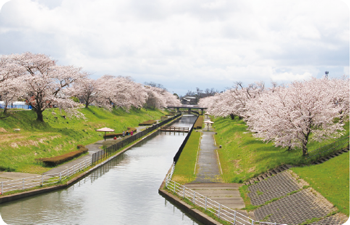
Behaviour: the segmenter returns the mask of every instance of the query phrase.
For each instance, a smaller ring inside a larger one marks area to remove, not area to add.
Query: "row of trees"
[[[265,88],[264,83],[257,83],[249,85],[245,87],[240,83],[236,83],[235,87],[215,96],[206,98],[200,100],[199,105],[203,107],[208,107],[209,113],[215,116],[231,116],[232,119],[236,116],[243,118],[247,123],[249,129],[253,132],[256,137],[261,138],[265,141],[273,141],[276,146],[288,147],[288,150],[298,147],[302,148],[303,155],[307,155],[307,144],[311,138],[316,141],[320,141],[325,139],[338,137],[343,129],[344,123],[344,117],[348,115],[349,111],[349,79],[345,77],[341,79],[330,79],[325,77],[321,79],[313,78],[307,81],[296,81],[287,86],[273,84],[271,88]]]
[[[121,107],[127,109],[134,107],[139,108],[144,107],[163,108],[169,105],[179,105],[180,103],[178,99],[164,89],[136,83],[129,77],[118,77],[107,75],[103,76],[97,80],[89,79],[88,74],[81,69],[73,66],[60,66],[56,64],[56,61],[43,54],[29,53],[5,55],[0,58],[0,92],[1,100],[5,102],[5,107],[4,112],[6,112],[8,104],[19,99],[25,100],[36,112],[38,121],[43,121],[43,111],[48,108],[55,106],[64,109],[69,109],[73,113],[78,111],[73,110],[81,104],[73,101],[71,97],[76,97],[84,102],[86,109],[91,104],[110,109],[113,107]]]

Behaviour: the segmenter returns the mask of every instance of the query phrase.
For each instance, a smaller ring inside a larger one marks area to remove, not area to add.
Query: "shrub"
[[[46,165],[51,166],[55,166],[62,163],[74,158],[88,151],[88,150],[85,146],[81,145],[78,145],[77,147],[79,150],[67,153],[62,155],[49,158],[40,158],[35,160],[40,161],[41,161],[45,163]]]
[[[106,139],[110,138],[119,137],[123,136],[123,133],[109,133],[111,134],[107,134],[103,136]],[[137,131],[137,129],[132,127],[127,127],[127,130],[125,131],[125,135],[129,134],[132,131],[134,135]]]
[[[107,134],[102,137],[106,138],[111,138],[123,136],[123,134],[121,133],[110,133],[112,134]]]
[[[135,133],[137,132],[137,129],[132,127],[128,127],[127,129],[127,133],[128,131],[130,134],[131,130],[134,134]]]

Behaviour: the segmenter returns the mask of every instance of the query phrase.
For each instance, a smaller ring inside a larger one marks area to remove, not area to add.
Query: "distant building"
[[[185,96],[186,97],[182,97],[181,102],[183,105],[196,105],[197,103],[197,97]]]
[[[27,102],[19,101],[13,101],[15,102],[8,103],[7,107],[8,109],[13,108],[27,109],[31,109],[33,108],[25,103]],[[5,107],[5,103],[4,101],[0,101],[0,109],[6,108]]]

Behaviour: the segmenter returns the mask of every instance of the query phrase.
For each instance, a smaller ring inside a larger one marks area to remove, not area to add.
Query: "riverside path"
[[[196,166],[196,179],[192,182],[184,185],[187,187],[215,201],[254,219],[254,214],[241,209],[246,208],[243,200],[240,195],[239,188],[243,184],[233,183],[224,183],[221,176],[222,175],[220,162],[218,152],[218,148],[216,145],[214,137],[215,133],[212,127],[208,129],[205,124],[202,130],[197,131],[202,133]]]

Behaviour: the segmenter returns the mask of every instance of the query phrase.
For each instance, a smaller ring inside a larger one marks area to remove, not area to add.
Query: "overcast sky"
[[[345,74],[349,76],[349,9],[346,3],[340,0],[211,0],[86,0],[0,0],[0,55],[29,52],[46,54],[57,60],[60,65],[73,65],[91,73],[92,78],[97,78],[105,74],[114,75],[131,76],[134,81],[141,83],[152,81],[164,85],[169,91],[183,95],[189,90],[212,88],[222,90],[233,85],[235,81],[242,81],[245,85],[257,81],[285,83],[299,79],[307,79],[312,76],[322,77],[327,69],[330,77],[340,77]]]

